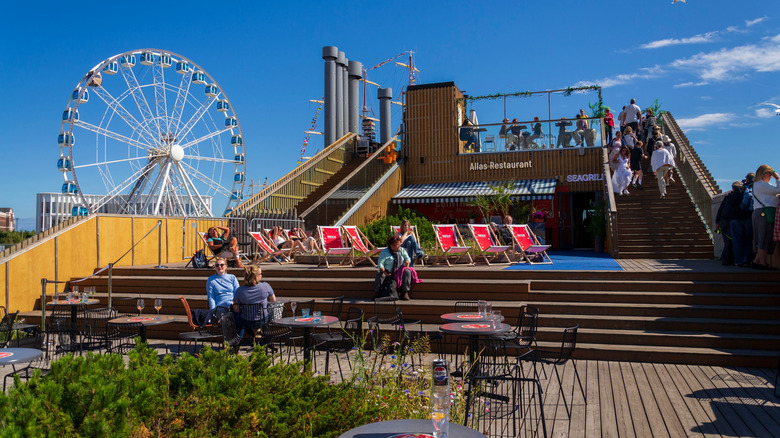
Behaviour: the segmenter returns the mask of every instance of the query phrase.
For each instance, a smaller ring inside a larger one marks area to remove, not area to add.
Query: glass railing
[[[306,211],[299,213],[306,222],[307,227],[326,224],[333,224],[373,187],[393,166],[400,154],[400,153],[390,149],[391,143],[379,149],[349,177],[333,189],[323,201],[316,204]]]
[[[495,153],[518,152],[545,149],[584,147],[602,147],[604,143],[602,125],[604,120],[600,118],[588,118],[586,119],[564,119],[525,121],[513,123],[483,124],[478,125],[462,126],[458,128],[459,148],[459,153]]]

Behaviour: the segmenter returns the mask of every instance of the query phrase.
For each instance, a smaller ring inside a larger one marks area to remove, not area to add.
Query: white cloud
[[[656,78],[665,72],[660,66],[657,65],[649,68],[640,68],[637,72],[628,74],[621,74],[614,76],[591,81],[581,81],[573,85],[575,87],[594,85],[598,85],[603,88],[607,88],[615,86],[629,83],[637,79],[649,79]]]
[[[700,98],[705,101],[708,101],[712,99],[712,97],[710,96],[701,96]]]
[[[686,131],[692,131],[710,129],[721,126],[728,121],[735,119],[735,114],[731,113],[709,113],[690,118],[682,118],[676,120],[679,126]]]
[[[765,43],[740,46],[732,48],[725,48],[717,51],[697,54],[689,58],[676,60],[669,65],[674,68],[690,71],[704,81],[719,81],[743,78],[746,73],[751,71],[762,72],[769,72],[780,71],[780,35],[771,38]]]
[[[760,23],[770,18],[768,16],[764,16],[753,20],[745,20],[745,23],[747,27],[750,27],[756,24]]]
[[[647,49],[655,49],[674,45],[693,44],[712,42],[719,32],[707,32],[709,33],[695,35],[691,37],[683,38],[671,38],[659,40],[641,45],[640,48]]]
[[[694,87],[706,85],[709,83],[705,81],[697,82],[689,81],[691,82],[687,82],[673,85],[673,87],[677,88],[686,87]]]
[[[763,118],[771,118],[775,116],[775,111],[771,109],[767,108],[760,108],[755,110],[755,113],[756,117]]]

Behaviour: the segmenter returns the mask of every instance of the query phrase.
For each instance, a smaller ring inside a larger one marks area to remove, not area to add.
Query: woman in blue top
[[[207,296],[209,304],[209,308],[213,310],[221,307],[229,309],[233,301],[234,293],[239,286],[237,278],[234,275],[227,273],[227,261],[223,258],[217,258],[215,266],[217,272],[208,278],[207,283]]]
[[[377,265],[378,271],[375,277],[375,284],[374,289],[378,296],[381,296],[384,290],[391,290],[390,297],[395,289],[395,272],[399,269],[410,266],[411,259],[406,251],[401,249],[401,237],[398,235],[392,235],[387,242],[387,247],[380,253]],[[412,278],[412,271],[407,269],[403,271],[401,289],[402,294],[401,299],[406,300],[410,299],[408,293],[410,290]],[[392,286],[386,289],[382,287],[385,282]]]

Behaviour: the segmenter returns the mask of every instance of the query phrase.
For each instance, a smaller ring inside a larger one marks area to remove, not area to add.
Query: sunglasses
[[[220,267],[224,267],[227,265],[224,263],[217,263],[216,266]]]

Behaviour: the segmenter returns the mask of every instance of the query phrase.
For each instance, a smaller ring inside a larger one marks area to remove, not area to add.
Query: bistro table
[[[70,307],[71,314],[70,317],[70,333],[72,342],[76,343],[76,332],[78,313],[79,306],[88,306],[100,303],[98,299],[91,298],[86,301],[80,300],[79,301],[73,300],[61,300],[48,302],[47,306],[53,307],[58,306],[65,306]]]
[[[311,335],[311,328],[330,325],[339,322],[339,318],[334,316],[321,315],[320,320],[315,320],[314,316],[304,317],[287,317],[276,320],[273,322],[279,325],[294,328],[303,328],[303,339],[304,347],[303,354],[305,363],[310,363],[310,353],[311,343],[310,339]]]
[[[473,312],[460,312],[456,313],[449,313],[441,315],[442,320],[449,322],[464,323],[485,322],[492,323],[492,319],[493,315],[491,314],[480,315],[479,313]],[[503,315],[501,318],[502,322],[504,320]]]
[[[433,426],[431,420],[415,419],[417,420],[394,420],[372,423],[361,426],[348,431],[339,436],[338,438],[433,438]],[[485,438],[485,436],[477,431],[462,425],[450,422],[448,438]]]
[[[160,325],[170,323],[174,321],[175,317],[171,315],[155,315],[147,316],[139,315],[141,316],[120,317],[108,321],[108,324],[114,325],[118,325],[136,323],[140,323],[139,333],[142,341],[147,343],[147,338],[146,327]]]
[[[28,363],[40,358],[43,354],[42,350],[30,348],[4,348],[0,350],[0,365],[14,365],[22,363]]]
[[[445,333],[460,335],[467,335],[469,338],[469,357],[472,368],[476,369],[477,363],[480,336],[492,335],[507,332],[511,330],[511,326],[508,324],[501,323],[499,327],[494,328],[492,322],[485,322],[449,323],[441,325],[439,329]],[[465,378],[467,373],[463,373]]]

